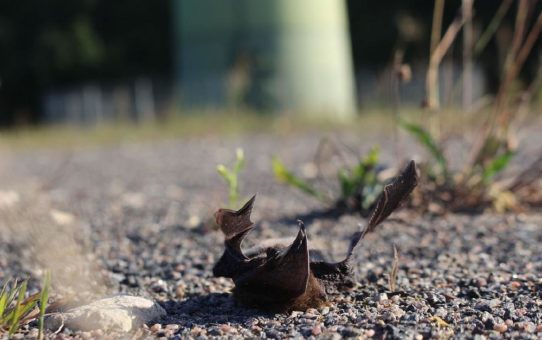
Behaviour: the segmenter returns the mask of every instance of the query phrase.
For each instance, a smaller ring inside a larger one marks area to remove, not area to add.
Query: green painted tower
[[[248,107],[259,110],[330,115],[338,117],[349,117],[355,113],[355,95],[353,70],[345,2],[337,0],[176,0],[177,75],[182,105],[189,107]]]

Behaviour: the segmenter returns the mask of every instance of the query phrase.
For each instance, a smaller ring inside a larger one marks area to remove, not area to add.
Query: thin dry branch
[[[508,103],[508,91],[512,82],[517,76],[519,70],[517,62],[518,60],[518,51],[523,50],[522,46],[527,22],[528,9],[529,5],[528,0],[520,0],[518,3],[518,8],[516,16],[514,33],[513,37],[512,44],[507,54],[504,66],[504,76],[496,98],[496,110],[500,117],[499,121],[502,127],[506,124],[505,119],[509,117],[509,113],[502,114],[503,111],[506,111]]]
[[[432,26],[431,34],[430,51],[430,55],[433,53],[441,39],[442,23],[443,16],[444,12],[444,8],[445,0],[435,0],[435,4],[433,13]]]
[[[454,41],[465,22],[465,18],[462,16],[457,16],[448,28],[445,34],[434,50],[430,58],[429,67],[427,72],[426,81],[427,105],[429,109],[439,109],[439,97],[438,74],[438,70],[440,63]]]
[[[540,178],[542,174],[542,155],[531,164],[531,165],[518,175],[516,177],[514,181],[509,185],[507,189],[514,192],[519,190],[531,184]]]
[[[503,19],[511,6],[513,2],[512,0],[503,0],[500,5],[485,31],[481,34],[479,39],[474,48],[474,55],[476,56],[480,54],[485,48],[500,26]]]
[[[503,84],[502,93],[499,93],[499,96],[502,96],[501,102],[500,113],[498,121],[502,127],[506,127],[510,119],[511,111],[506,109],[509,101],[507,93],[509,87],[512,81],[517,78],[517,77],[539,36],[542,30],[542,11],[538,16],[537,20],[530,31],[525,41],[521,47],[514,62],[510,67],[507,73],[505,81]]]
[[[389,288],[391,292],[395,292],[397,288],[397,278],[398,270],[399,258],[397,249],[394,243],[393,248],[394,254],[391,271],[390,270],[389,277]]]
[[[467,111],[472,103],[472,91],[473,53],[473,25],[472,21],[473,11],[473,4],[474,0],[462,0],[462,14],[465,19],[465,26],[463,30],[463,81],[463,87],[462,102],[463,110]]]

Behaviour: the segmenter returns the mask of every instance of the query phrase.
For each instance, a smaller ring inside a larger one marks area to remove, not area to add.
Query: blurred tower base
[[[176,0],[177,62],[177,76],[182,106],[192,108],[245,108],[264,111],[287,111],[311,114],[322,114],[346,118],[354,115],[356,109],[352,61],[345,3],[341,1],[331,0]]]

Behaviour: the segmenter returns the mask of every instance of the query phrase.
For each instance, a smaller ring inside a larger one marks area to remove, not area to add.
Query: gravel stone
[[[271,156],[278,155],[296,174],[310,168],[314,153],[322,135],[314,132],[300,132],[293,135],[258,135],[226,137],[183,138],[167,141],[62,150],[10,151],[0,156],[0,277],[29,277],[29,292],[37,292],[46,263],[59,263],[53,270],[53,297],[78,296],[82,305],[119,293],[147,298],[158,303],[164,314],[127,334],[106,330],[81,331],[67,326],[56,336],[49,331],[50,338],[140,338],[201,339],[225,337],[230,339],[308,337],[338,339],[343,337],[380,338],[481,338],[538,339],[542,332],[542,253],[542,213],[534,211],[520,214],[500,215],[489,213],[473,216],[456,214],[434,217],[403,209],[367,237],[354,252],[352,262],[358,284],[350,291],[331,298],[329,304],[318,309],[287,314],[268,314],[238,304],[231,296],[232,280],[212,277],[212,267],[223,251],[223,238],[212,222],[212,214],[217,208],[227,206],[227,188],[216,173],[216,164],[232,164],[235,147],[244,148],[247,161],[239,180],[242,199],[258,193],[253,215],[256,226],[242,246],[248,248],[265,239],[296,236],[297,218],[305,220],[311,249],[319,249],[325,259],[340,260],[346,253],[350,236],[366,221],[358,215],[346,215],[339,218],[316,216],[310,212],[324,208],[320,202],[276,182],[271,169]],[[397,165],[388,135],[336,132],[343,142],[365,153],[372,145],[380,143],[383,164]],[[34,255],[30,242],[44,237],[28,226],[34,223],[47,233],[49,242],[61,241],[46,249],[62,249],[62,257],[43,252]],[[392,244],[397,244],[400,258],[396,292],[389,291],[388,277],[393,259]],[[324,185],[326,191],[334,188],[338,162],[330,160],[325,164],[332,180]],[[402,148],[406,156],[420,153],[413,142],[406,139]],[[541,145],[537,129],[525,137],[525,145]],[[516,165],[534,157],[521,147],[514,161]],[[59,178],[47,190],[37,189],[52,178]],[[23,334],[27,337],[35,333],[36,325],[30,324]],[[65,263],[68,254],[78,262]]]

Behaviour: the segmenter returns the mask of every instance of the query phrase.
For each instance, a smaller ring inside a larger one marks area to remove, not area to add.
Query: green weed
[[[219,175],[223,178],[226,183],[228,187],[228,191],[229,205],[232,209],[236,207],[239,199],[239,174],[245,166],[245,159],[244,152],[240,147],[236,151],[236,159],[234,164],[231,170],[224,165],[220,163],[217,167],[217,171]]]
[[[377,168],[379,157],[379,147],[374,147],[352,167],[343,167],[338,170],[337,176],[340,192],[337,197],[319,191],[314,185],[296,175],[284,165],[280,158],[274,157],[272,161],[272,166],[274,174],[278,181],[316,198],[325,203],[335,202],[336,207],[359,211],[363,213],[369,210],[377,198],[384,185],[378,177]]]
[[[48,273],[45,278],[41,292],[36,293],[27,297],[27,280],[20,283],[16,280],[12,281],[9,280],[5,282],[0,293],[0,334],[7,332],[9,338],[15,333],[19,331],[21,325],[26,324],[34,320],[38,319],[39,335],[39,339],[43,338],[43,330],[44,316],[49,296],[50,282],[50,274]]]

